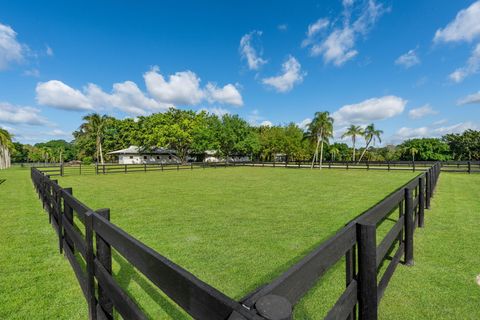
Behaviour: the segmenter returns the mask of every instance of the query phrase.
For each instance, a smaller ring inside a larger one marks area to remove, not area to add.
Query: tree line
[[[323,161],[358,161],[433,160],[480,160],[480,131],[468,130],[460,134],[448,134],[440,138],[424,138],[407,140],[398,145],[376,146],[376,142],[381,142],[383,131],[378,129],[373,123],[365,127],[353,124],[344,131],[341,137],[351,139],[351,148],[346,143],[336,142],[332,143],[334,120],[328,112],[317,112],[305,130],[294,123],[274,126],[253,126],[237,115],[226,114],[219,116],[205,112],[197,112],[189,110],[170,109],[169,111],[136,118],[119,119],[94,113],[85,116],[81,125],[73,134],[74,141],[55,140],[31,145],[12,142],[11,136],[4,130],[0,132],[0,154],[11,153],[13,162],[66,162],[76,160],[85,163],[112,161],[115,159],[107,153],[134,145],[147,149],[154,147],[162,147],[175,150],[182,162],[193,156],[201,162],[207,151],[215,151],[219,157],[226,158],[237,155],[248,155],[252,160],[271,161],[311,161],[312,166]],[[358,145],[358,138],[362,138],[365,142],[363,146]]]

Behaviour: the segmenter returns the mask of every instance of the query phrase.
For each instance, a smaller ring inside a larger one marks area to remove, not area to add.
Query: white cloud
[[[215,102],[233,105],[236,106],[243,106],[243,100],[241,95],[237,88],[234,85],[230,84],[225,85],[223,88],[217,88],[215,84],[209,82],[206,87],[207,100],[212,103]]]
[[[440,120],[433,122],[433,124],[434,126],[446,124],[448,121],[447,119],[440,119]]]
[[[39,104],[67,110],[94,110],[93,106],[84,94],[78,90],[74,89],[60,81],[56,80],[50,80],[50,81],[38,83],[36,87],[36,99]]]
[[[264,126],[269,127],[273,126],[272,122],[267,120],[265,120],[261,122],[260,125],[260,126]]]
[[[450,133],[461,133],[468,129],[478,130],[479,126],[472,122],[467,121],[459,123],[449,126],[437,127],[438,122],[434,123],[433,126],[424,126],[416,128],[403,127],[398,130],[395,134],[392,139],[393,141],[398,142],[408,139],[419,138],[432,137],[437,138]]]
[[[433,109],[429,104],[427,104],[421,107],[409,110],[409,114],[408,112],[409,117],[413,119],[417,119],[425,117],[425,116],[437,114],[438,112]]]
[[[400,65],[408,69],[409,68],[415,65],[420,64],[420,60],[418,56],[415,49],[412,49],[395,60],[395,64]]]
[[[87,84],[82,90],[75,89],[58,80],[52,80],[42,83],[38,83],[36,89],[36,99],[39,104],[66,110],[89,111],[95,111],[113,109],[117,109],[132,115],[143,115],[153,112],[160,112],[176,106],[174,104],[195,105],[207,99],[211,103],[215,102],[237,106],[243,105],[242,96],[234,85],[228,84],[220,88],[209,82],[205,88],[200,88],[200,80],[195,73],[190,71],[178,72],[168,77],[168,81],[158,72],[158,68],[154,68],[144,74],[144,78],[148,93],[144,93],[133,81],[114,83],[110,93],[104,91],[98,85],[91,83]]]
[[[4,123],[20,125],[37,125],[35,126],[52,125],[47,119],[40,115],[40,110],[32,107],[27,107],[15,106],[9,103],[4,102],[0,102],[0,123]]]
[[[352,124],[364,124],[393,117],[402,113],[406,105],[407,101],[397,96],[384,96],[384,97],[368,99],[356,104],[345,105],[332,114],[336,125]]]
[[[458,83],[462,82],[464,79],[470,75],[478,73],[480,70],[480,44],[477,44],[471,55],[467,61],[466,65],[462,67],[457,69],[452,73],[449,76],[450,79],[455,82]]]
[[[215,107],[211,108],[203,108],[198,111],[200,112],[204,111],[208,113],[213,114],[219,117],[222,117],[223,115],[230,114],[230,111],[226,109],[218,107]]]
[[[342,19],[336,19],[342,21],[341,27],[337,27],[335,23],[331,23],[325,18],[318,20],[314,23],[308,26],[307,37],[302,43],[303,47],[309,46],[311,55],[316,56],[322,55],[325,63],[332,63],[337,66],[340,66],[357,55],[359,53],[355,48],[355,44],[359,36],[366,36],[378,19],[386,10],[382,4],[378,4],[373,0],[365,0],[357,4],[360,13],[356,19],[352,19],[353,6],[356,4],[353,0],[346,0],[342,2],[344,9]],[[326,36],[321,36],[320,31],[325,30],[330,27],[330,33]]]
[[[19,63],[23,61],[24,57],[25,46],[18,42],[16,38],[17,34],[11,27],[0,23],[0,70],[6,70],[11,63]]]
[[[448,24],[445,28],[437,30],[434,37],[434,42],[451,42],[464,41],[471,42],[480,35],[480,1],[476,1],[471,5],[467,8],[459,11],[454,20]]]
[[[264,118],[266,117],[261,116],[259,110],[257,109],[252,110],[247,116],[247,120],[250,125],[255,126],[272,126],[272,122],[271,122]]]
[[[46,45],[46,47],[45,51],[46,55],[51,57],[52,56],[54,55],[53,49],[48,45]]]
[[[182,71],[169,76],[168,81],[158,72],[159,68],[155,67],[144,74],[145,81],[148,92],[156,99],[163,102],[179,105],[197,105],[205,96],[203,91],[200,87],[200,83],[201,79],[192,71]]]
[[[115,83],[111,94],[105,93],[99,86],[90,83],[83,89],[88,100],[96,109],[100,109],[103,107],[111,107],[116,108],[129,114],[140,115],[146,114],[150,111],[156,112],[160,111],[164,111],[173,106],[173,105],[156,101],[156,100],[146,96],[133,81],[126,81],[122,83]]]
[[[34,68],[33,69],[25,70],[23,73],[23,75],[27,76],[36,77],[36,78],[40,77],[40,71],[38,69]]]
[[[472,94],[460,99],[457,103],[458,105],[475,104],[480,104],[480,90],[479,92]]]
[[[288,30],[288,25],[286,24],[281,24],[277,26],[278,30],[283,31],[284,31]]]
[[[307,118],[301,121],[302,122],[297,123],[297,126],[303,130],[307,129],[308,125],[311,123],[312,119],[311,118]]]
[[[263,65],[267,63],[267,60],[264,60],[261,56],[261,50],[257,50],[256,46],[253,42],[262,35],[262,31],[257,31],[256,30],[244,35],[241,39],[239,48],[241,57],[247,61],[247,64],[250,70],[257,70]]]
[[[282,74],[277,76],[262,79],[262,83],[273,87],[279,92],[287,92],[291,90],[295,85],[301,83],[306,73],[301,70],[301,65],[293,56],[289,56],[287,60],[282,64]]]

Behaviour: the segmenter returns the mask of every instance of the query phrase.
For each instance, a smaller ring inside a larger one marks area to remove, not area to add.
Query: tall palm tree
[[[352,161],[355,161],[356,143],[356,139],[358,136],[362,136],[364,135],[364,131],[362,127],[358,126],[352,124],[342,136],[342,138],[347,137],[351,137],[352,139],[353,150],[352,153]]]
[[[329,152],[332,158],[332,161],[335,161],[336,157],[339,153],[340,151],[337,147],[333,146],[332,146],[329,148]]]
[[[415,155],[420,151],[414,147],[410,147],[409,149],[409,153],[410,153],[412,157],[412,160],[414,163],[415,159]]]
[[[374,125],[373,123],[366,127],[364,131],[364,135],[366,142],[366,146],[361,155],[358,161],[359,164],[361,161],[371,142],[373,141],[374,145],[377,138],[380,143],[381,141],[381,137],[380,137],[383,132],[382,130],[377,130]]]
[[[328,143],[328,138],[332,137],[333,131],[333,125],[334,119],[330,115],[328,111],[323,112],[316,112],[314,118],[308,126],[307,133],[306,132],[307,137],[316,142],[316,146],[314,156],[312,162],[311,168],[313,169],[315,161],[318,160],[319,162],[319,168],[321,169],[322,165],[323,155],[323,149],[324,143]],[[319,145],[320,147],[320,157],[319,154]]]
[[[0,128],[0,169],[4,169],[10,167],[10,151],[13,150],[12,136],[10,134],[7,130]]]
[[[92,138],[95,139],[96,151],[96,160],[100,159],[101,164],[104,164],[102,145],[102,142],[106,128],[106,124],[108,117],[107,115],[102,115],[102,116],[97,113],[93,113],[84,117],[83,119],[85,122],[81,125],[80,129],[83,133]]]

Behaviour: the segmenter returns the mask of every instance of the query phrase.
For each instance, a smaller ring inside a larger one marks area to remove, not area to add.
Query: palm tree
[[[327,143],[329,138],[332,137],[333,131],[333,123],[334,119],[330,115],[328,111],[323,112],[316,112],[314,118],[308,126],[306,136],[316,143],[315,153],[313,158],[311,168],[313,169],[315,161],[318,159],[319,161],[319,168],[321,169],[322,165],[323,155],[323,150],[324,142]],[[320,156],[318,155],[319,149],[320,145]]]
[[[412,157],[412,161],[415,162],[415,155],[420,151],[414,147],[410,147],[409,150],[410,153]]]
[[[332,145],[329,149],[329,152],[332,158],[332,161],[335,161],[336,156],[338,155],[340,151],[337,147],[333,146]]]
[[[90,137],[95,139],[96,151],[96,160],[100,159],[101,164],[104,164],[103,154],[102,147],[102,142],[105,131],[106,124],[106,120],[109,118],[106,114],[101,116],[97,113],[93,113],[84,117],[82,120],[87,121],[81,125],[80,130],[85,134]]]
[[[363,136],[364,134],[364,129],[359,126],[354,125],[352,124],[342,136],[342,138],[347,137],[351,137],[352,139],[353,150],[352,155],[352,161],[355,161],[355,155],[356,149],[355,144],[356,146],[356,140],[357,136]]]
[[[373,123],[366,127],[364,131],[364,135],[366,142],[366,146],[361,155],[357,163],[359,164],[372,141],[373,141],[374,145],[377,138],[380,143],[381,141],[380,135],[384,133],[383,132],[382,130],[377,130],[374,125]]]
[[[10,134],[7,130],[0,128],[0,169],[4,169],[10,167],[10,151],[13,150],[12,136]]]

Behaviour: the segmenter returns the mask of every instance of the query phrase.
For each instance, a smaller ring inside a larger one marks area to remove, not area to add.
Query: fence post
[[[426,193],[425,197],[426,197],[425,205],[427,209],[430,209],[430,203],[431,185],[431,170],[429,169],[426,173],[426,178],[425,185]]]
[[[346,252],[346,287],[348,287],[352,281],[353,281],[356,274],[356,259],[355,250],[356,246],[354,245],[351,249]],[[351,311],[353,311],[348,315],[347,320],[355,320],[356,318],[356,304]]]
[[[423,176],[419,178],[419,198],[418,217],[418,227],[424,228],[424,220],[425,200],[425,176]]]
[[[376,226],[371,224],[367,224],[357,223],[357,230],[358,254],[358,289],[359,311],[359,320],[375,320],[378,318],[377,285],[376,260]]]
[[[414,230],[413,209],[413,205],[412,194],[411,189],[407,188],[405,190],[405,213],[404,217],[405,229],[405,243],[404,241],[405,247],[405,264],[409,266],[413,265],[413,236]]]
[[[64,216],[66,221],[68,221],[73,227],[73,210],[64,199]],[[65,240],[67,244],[72,252],[73,254],[75,251],[74,247],[74,243],[73,241],[68,234],[69,233],[65,233]],[[73,189],[71,188],[64,188],[63,190],[64,192],[70,194],[68,195],[73,195]]]
[[[124,167],[124,172],[126,175],[127,171],[127,164],[125,164]]]
[[[147,170],[147,165],[148,164],[144,163],[144,172],[148,171]]]
[[[104,174],[105,176],[106,170],[105,164],[102,164],[103,175]]]
[[[98,260],[109,274],[112,274],[112,263],[111,246],[96,232],[96,251]],[[113,303],[108,297],[107,291],[103,289],[103,287],[99,285],[98,288],[98,302],[108,319],[113,319]],[[110,221],[110,209],[100,209],[95,211],[102,217],[109,221]]]
[[[390,161],[388,161],[388,171],[390,171]]]
[[[416,161],[412,161],[413,168],[413,172],[415,172],[416,171],[415,162]]]
[[[89,314],[89,320],[96,320],[97,317],[96,310],[95,283],[94,278],[94,263],[93,240],[93,216],[91,211],[87,211],[85,215],[85,228],[86,250],[86,273],[87,279],[86,283],[87,289],[87,298]]]
[[[60,176],[64,176],[64,166],[62,162],[60,165]]]
[[[471,161],[468,161],[468,173],[471,174]]]

